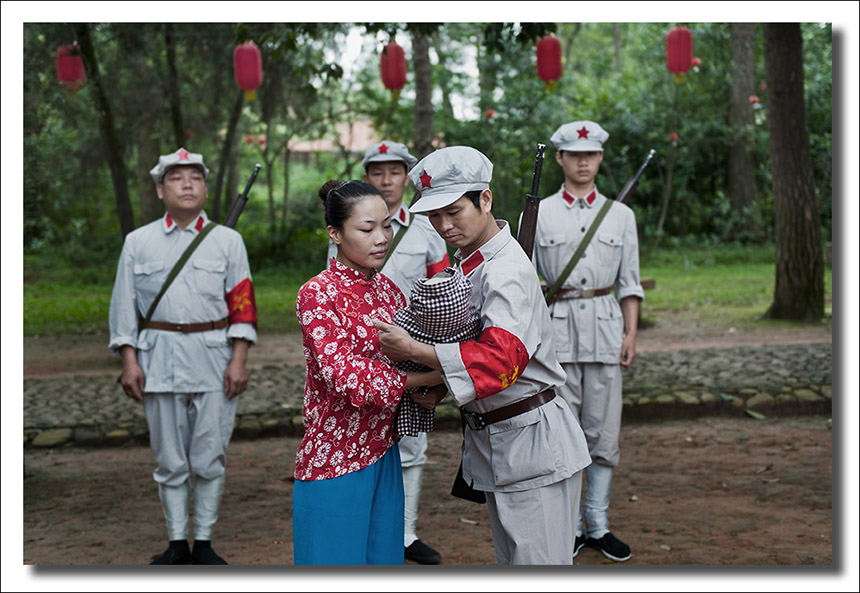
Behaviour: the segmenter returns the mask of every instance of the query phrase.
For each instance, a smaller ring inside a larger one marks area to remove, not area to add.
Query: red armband
[[[257,324],[257,315],[253,285],[250,278],[246,278],[237,284],[226,296],[226,300],[228,307],[228,319],[230,324],[241,323],[252,323],[256,330]]]
[[[449,260],[447,252],[445,253],[442,259],[438,262],[431,264],[426,267],[426,277],[430,278],[439,272],[451,266]]]
[[[474,384],[478,400],[495,394],[511,386],[518,378],[529,362],[529,355],[525,346],[515,335],[501,328],[492,327],[484,330],[479,339],[461,343],[460,348],[461,356],[466,369]]]

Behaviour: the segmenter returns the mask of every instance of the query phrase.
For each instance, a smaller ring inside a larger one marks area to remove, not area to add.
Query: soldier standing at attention
[[[224,485],[227,446],[232,433],[238,396],[248,385],[246,362],[249,347],[256,342],[257,313],[247,255],[241,235],[231,228],[211,223],[203,210],[208,194],[205,180],[208,174],[202,155],[181,149],[161,157],[150,173],[166,211],[165,216],[128,234],[121,252],[110,307],[110,348],[122,356],[123,370],[120,381],[126,396],[143,403],[150,434],[150,442],[157,464],[154,475],[167,525],[169,548],[151,564],[227,564],[211,547],[212,528],[216,522]],[[174,266],[195,238],[208,231],[153,309],[149,312]],[[194,547],[190,551],[187,539],[189,509],[192,492],[194,509]]]
[[[436,233],[426,217],[412,215],[403,201],[404,192],[409,184],[408,171],[418,162],[404,144],[384,140],[367,147],[362,163],[365,171],[363,178],[379,190],[389,209],[394,236],[387,259],[380,270],[398,286],[408,301],[413,286],[418,279],[431,277],[450,265],[444,240]],[[427,460],[427,434],[422,432],[415,436],[404,436],[399,442],[405,494],[404,539],[404,558],[422,564],[438,564],[441,560],[441,554],[418,538],[416,527],[424,466]],[[330,242],[329,259],[337,256],[337,246]]]
[[[533,258],[538,271],[549,286],[558,279],[604,206],[608,209],[581,256],[550,305],[556,354],[568,379],[557,391],[570,405],[584,430],[592,462],[585,471],[584,510],[576,527],[574,558],[584,545],[593,547],[615,562],[631,558],[630,547],[610,532],[608,516],[613,469],[619,462],[619,438],[622,410],[622,376],[620,366],[628,367],[634,360],[639,307],[645,295],[640,284],[637,229],[634,212],[624,204],[610,200],[598,192],[595,182],[608,133],[595,122],[577,121],[560,126],[550,138],[557,150],[556,159],[566,175],[564,184],[556,193],[543,200],[539,210]]]

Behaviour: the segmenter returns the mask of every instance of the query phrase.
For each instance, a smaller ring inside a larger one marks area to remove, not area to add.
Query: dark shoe
[[[419,540],[415,540],[410,546],[405,547],[405,559],[426,565],[438,564],[441,560],[441,554]]]
[[[603,537],[597,539],[589,537],[584,544],[600,551],[608,558],[614,561],[627,561],[632,555],[629,546],[617,538],[608,531]]]
[[[575,540],[573,554],[573,558],[577,557],[580,550],[585,546],[586,541],[586,537],[584,534],[582,535],[575,536]]]
[[[169,546],[165,552],[159,557],[150,563],[152,565],[186,565],[190,563],[191,559],[190,550],[187,541],[183,540],[175,540],[170,542]]]
[[[198,565],[227,565],[227,562],[222,558],[212,549],[210,541],[202,541],[195,541],[191,555],[191,563]]]

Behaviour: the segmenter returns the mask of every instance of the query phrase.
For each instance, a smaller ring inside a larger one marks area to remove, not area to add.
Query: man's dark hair
[[[475,206],[476,208],[480,209],[480,196],[483,190],[474,190],[464,193],[463,195],[469,198]]]

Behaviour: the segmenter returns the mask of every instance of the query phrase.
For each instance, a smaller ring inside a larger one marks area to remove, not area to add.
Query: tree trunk
[[[171,113],[171,120],[173,131],[175,145],[175,149],[185,145],[186,137],[183,122],[178,77],[176,65],[175,49],[175,45],[171,23],[166,23],[164,30],[166,51],[168,72],[168,84]]]
[[[433,151],[432,141],[433,137],[432,81],[432,74],[429,53],[429,41],[427,35],[419,31],[413,31],[413,63],[415,75],[416,98],[415,103],[415,140],[414,149],[415,155],[419,160]]]
[[[106,153],[114,190],[116,206],[123,238],[135,228],[134,214],[129,196],[127,174],[123,158],[123,150],[116,130],[111,108],[101,81],[98,64],[90,35],[89,25],[85,23],[79,23],[75,25],[76,36],[79,44],[87,75],[93,86],[96,102],[96,109],[100,116],[99,121],[101,133],[106,147]]]
[[[221,220],[220,211],[222,189],[225,176],[230,158],[231,150],[235,143],[235,137],[236,131],[244,103],[244,91],[238,90],[231,112],[228,128],[222,147],[218,165],[212,210],[212,219],[217,222]],[[234,198],[228,198],[224,201],[226,205],[225,210],[229,213]]]
[[[158,161],[160,153],[159,141],[152,132],[153,122],[148,112],[138,121],[137,130],[137,179],[139,198],[139,212],[141,224],[145,224],[158,218],[163,214],[164,209],[157,195],[156,188],[149,171]]]
[[[619,27],[617,23],[613,23],[613,36],[615,52],[614,55],[614,64],[616,68],[620,66],[621,62],[621,43]]]
[[[497,57],[495,53],[489,52],[483,47],[483,35],[478,35],[478,56],[477,63],[479,71],[479,107],[481,114],[485,114],[486,110],[494,107],[493,95],[496,88],[498,69]]]
[[[437,32],[437,34],[433,36],[432,41],[438,57],[438,66],[437,71],[440,75],[438,78],[438,84],[442,92],[442,112],[448,120],[454,119],[454,113],[451,98],[451,75],[447,68],[447,57],[444,52],[444,47],[441,39],[441,35]]]
[[[565,52],[563,65],[564,69],[571,68],[572,70],[571,57],[573,54],[573,49],[575,42],[575,40],[582,27],[582,23],[575,23],[572,31],[569,36],[565,39],[564,48]]]
[[[655,235],[657,245],[663,236],[663,229],[668,211],[672,190],[673,174],[674,164],[676,157],[676,151],[674,146],[670,146],[668,150],[668,155],[666,161],[665,176],[663,182],[663,193],[661,201],[661,208],[656,230]]]
[[[286,232],[288,211],[288,201],[290,182],[290,150],[288,144],[288,139],[284,139],[283,171],[283,177],[284,181],[280,233],[282,236],[286,236]]]
[[[771,318],[816,322],[822,319],[824,314],[823,261],[820,219],[818,212],[805,110],[801,31],[798,23],[763,24],[771,162],[773,182],[776,249],[776,275],[774,300],[768,312]]]
[[[737,215],[743,231],[756,236],[761,234],[760,224],[756,215],[757,191],[751,141],[754,136],[754,113],[748,97],[755,92],[755,23],[732,23],[731,28],[732,79],[730,113],[729,117],[733,141],[729,155],[729,195],[732,208]]]

